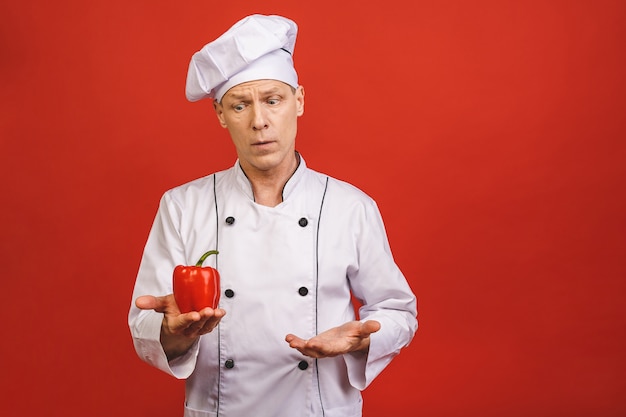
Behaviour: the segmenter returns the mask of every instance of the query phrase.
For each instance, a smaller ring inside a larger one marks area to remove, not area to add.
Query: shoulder
[[[325,184],[328,192],[339,193],[344,195],[348,198],[371,201],[373,199],[362,190],[354,185],[344,180],[333,177],[327,174],[316,171],[312,169],[308,168],[308,173],[310,177],[315,179],[315,181]]]
[[[324,184],[325,190],[325,204],[335,204],[340,205],[347,209],[361,207],[375,208],[376,204],[373,198],[356,186],[344,180],[339,179],[326,174],[309,169],[310,175],[314,178],[316,182],[320,182]]]
[[[192,203],[199,199],[203,199],[209,197],[213,198],[213,191],[216,182],[219,182],[222,177],[233,168],[229,169],[213,173],[200,178],[198,178],[172,188],[166,191],[163,196],[164,200],[179,204]]]

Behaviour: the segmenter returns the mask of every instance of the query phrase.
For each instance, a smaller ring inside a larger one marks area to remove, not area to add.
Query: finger
[[[198,334],[203,335],[201,334],[206,334],[211,332],[216,328],[219,323],[220,319],[218,318],[214,318],[206,321],[202,327],[198,330]]]
[[[190,337],[199,335],[197,334],[203,327],[207,320],[202,320],[198,312],[190,312],[188,313],[182,314],[173,319],[174,330],[181,332]]]
[[[209,307],[207,307],[199,311],[199,312],[202,318],[205,319],[210,319],[215,318],[220,319],[225,316],[226,312],[226,311],[220,308],[213,309]]]
[[[203,326],[200,322],[202,318],[198,312],[192,311],[192,312],[180,314],[180,312],[173,314],[165,314],[164,319],[164,324],[172,334],[177,334],[182,333],[189,335]]]
[[[222,309],[205,308],[198,312],[200,319],[195,325],[195,329],[201,334],[207,333],[211,331],[219,323],[221,318],[227,313]]]
[[[198,312],[191,312],[179,317],[186,319],[187,321],[185,325],[186,327],[184,331],[187,335],[202,335],[211,332],[219,323],[226,313],[226,311],[222,309],[216,309],[206,308]]]
[[[299,350],[305,348],[307,341],[297,336],[292,334],[288,334],[285,338],[285,340],[290,346],[291,347]]]
[[[326,354],[313,345],[312,339],[310,340],[305,340],[291,334],[289,334],[284,338],[289,344],[290,347],[300,352],[302,355],[314,358],[318,358],[325,357]]]
[[[218,325],[222,318],[225,314],[225,310],[215,310],[215,314],[213,316],[201,321],[201,327],[199,332],[203,333],[207,333],[211,331]]]
[[[221,319],[222,318],[227,314],[225,310],[220,308],[216,308],[214,312],[214,317],[217,318]]]

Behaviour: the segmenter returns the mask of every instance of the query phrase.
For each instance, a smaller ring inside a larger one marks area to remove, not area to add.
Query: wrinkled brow
[[[231,92],[227,94],[228,98],[236,101],[240,101],[251,100],[252,94],[244,92],[241,93]],[[277,87],[272,87],[265,90],[259,92],[259,96],[264,98],[269,96],[279,94],[277,95],[282,95],[281,89]]]

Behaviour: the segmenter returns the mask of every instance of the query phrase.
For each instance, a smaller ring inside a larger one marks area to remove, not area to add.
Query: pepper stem
[[[207,257],[213,254],[217,255],[219,252],[216,250],[211,250],[202,255],[198,262],[197,262],[195,266],[200,268]]]

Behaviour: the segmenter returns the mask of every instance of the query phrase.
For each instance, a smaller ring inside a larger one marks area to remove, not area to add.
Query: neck
[[[282,194],[284,187],[299,165],[299,156],[295,151],[289,164],[285,164],[283,168],[270,171],[260,171],[252,169],[243,169],[246,176],[250,182],[254,196],[254,200],[257,204],[274,207],[282,202],[283,198]]]

